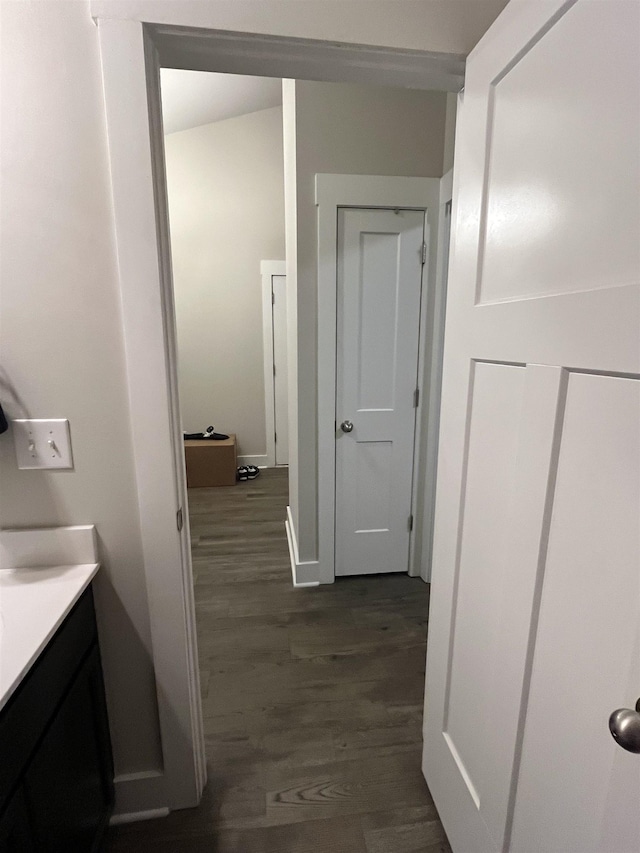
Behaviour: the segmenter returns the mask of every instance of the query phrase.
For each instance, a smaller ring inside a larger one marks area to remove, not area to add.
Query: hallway
[[[173,813],[167,818],[112,829],[109,850],[118,853],[175,851],[194,853],[450,853],[421,773],[421,734],[428,586],[405,575],[349,578],[315,589],[293,589],[284,523],[287,500],[287,469],[264,469],[258,479],[229,488],[191,490],[189,496],[204,718],[209,779],[200,808]]]

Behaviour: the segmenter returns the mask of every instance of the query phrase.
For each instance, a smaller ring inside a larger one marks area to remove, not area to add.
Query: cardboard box
[[[236,485],[237,462],[236,435],[232,434],[227,440],[184,440],[186,466],[187,484],[188,488],[220,486]]]

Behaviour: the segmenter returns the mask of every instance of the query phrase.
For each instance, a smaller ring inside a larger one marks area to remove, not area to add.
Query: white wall
[[[282,87],[280,78],[260,77],[238,74],[223,74],[168,68],[161,68],[161,91],[163,126],[165,135],[221,121],[282,105]]]
[[[298,408],[297,420],[298,468],[293,471],[297,482],[290,481],[290,497],[296,529],[300,560],[317,559],[317,407],[316,403],[317,347],[317,235],[315,193],[315,173],[394,175],[437,177],[442,176],[446,107],[446,95],[442,93],[341,84],[296,81],[295,86],[284,87],[284,102],[286,121],[295,123],[296,219],[296,269],[298,375],[297,380]],[[288,195],[287,220],[289,229],[291,200]]]
[[[96,581],[101,645],[117,774],[161,767],[153,669],[150,658],[149,624],[130,434],[98,48],[96,30],[83,3],[2,3],[1,47],[2,109],[0,320],[0,399],[9,417],[62,417],[70,420],[75,468],[73,472],[18,471],[10,432],[0,436],[0,524],[8,526],[96,523],[103,567]]]
[[[277,107],[167,135],[165,142],[178,344],[180,398],[184,429],[194,433],[213,423],[219,431],[238,434],[238,454],[254,456],[266,453],[260,260],[265,259],[284,259],[284,197],[282,109]]]

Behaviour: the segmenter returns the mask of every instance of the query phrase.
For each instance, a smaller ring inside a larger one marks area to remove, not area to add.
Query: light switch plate
[[[15,419],[12,423],[17,462],[20,469],[73,469],[73,464],[69,425],[68,419]]]

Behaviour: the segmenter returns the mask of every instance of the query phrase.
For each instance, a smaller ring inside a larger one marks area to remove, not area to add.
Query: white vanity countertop
[[[79,565],[12,569],[0,569],[0,709],[2,709],[39,656],[98,571],[99,563]]]
[[[4,707],[26,674],[35,662],[98,571],[97,543],[94,525],[83,525],[74,527],[10,530],[0,530],[0,710]]]

